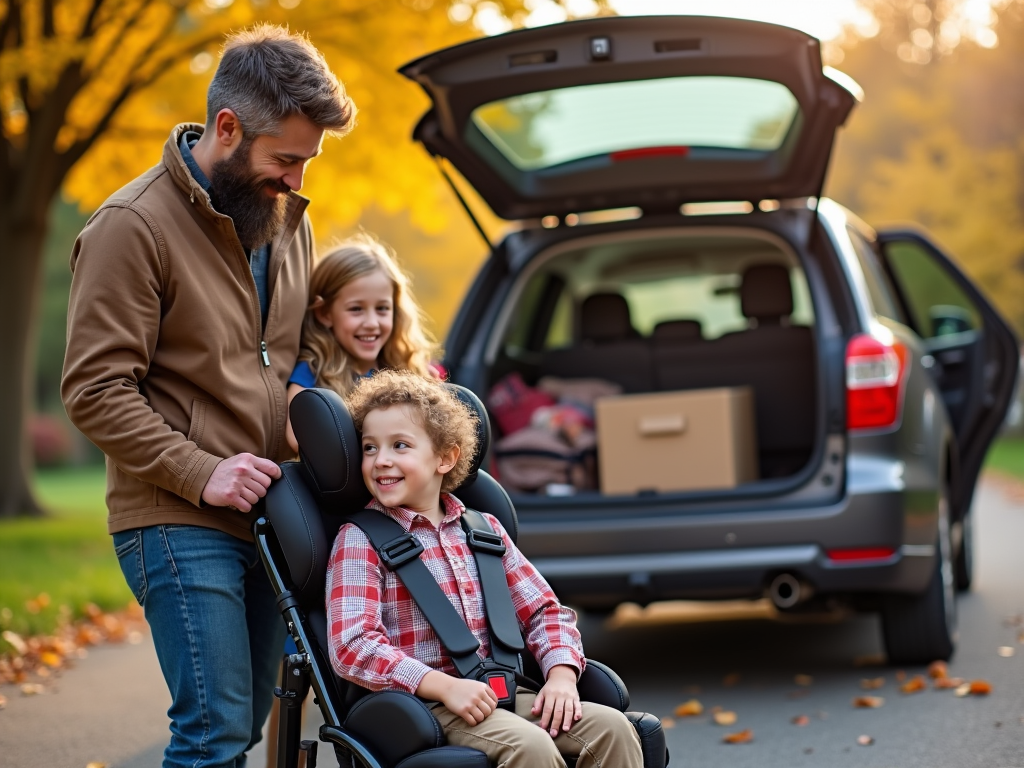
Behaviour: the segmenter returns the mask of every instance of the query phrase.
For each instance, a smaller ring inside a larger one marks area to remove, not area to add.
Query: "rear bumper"
[[[553,559],[534,562],[563,601],[582,607],[608,607],[627,600],[646,602],[671,599],[721,599],[763,596],[771,580],[780,573],[788,573],[811,585],[817,594],[889,592],[921,592],[934,570],[935,545],[903,545],[891,559],[856,565],[832,563],[818,545],[788,546],[655,554],[642,556],[618,556]]]
[[[847,495],[833,506],[798,509],[767,509],[757,512],[673,515],[633,520],[631,526],[606,520],[577,524],[575,538],[563,537],[561,521],[536,526],[523,521],[520,530],[520,544],[563,601],[585,608],[608,608],[625,601],[646,602],[671,599],[717,599],[762,597],[775,575],[788,572],[811,586],[816,594],[901,592],[921,593],[935,570],[935,517],[923,511],[920,496],[904,490]],[[852,563],[831,561],[826,554],[829,549],[887,547],[896,551],[889,559]]]

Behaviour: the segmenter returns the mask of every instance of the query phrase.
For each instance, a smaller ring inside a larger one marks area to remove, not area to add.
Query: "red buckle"
[[[498,697],[499,701],[510,698],[504,675],[495,675],[487,678],[486,681],[487,683]]]

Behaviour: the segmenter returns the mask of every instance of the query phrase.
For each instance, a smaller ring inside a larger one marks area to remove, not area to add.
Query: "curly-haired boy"
[[[636,731],[620,711],[579,699],[576,683],[585,663],[574,612],[560,605],[545,580],[519,551],[494,516],[484,516],[507,548],[502,559],[519,625],[528,649],[540,666],[546,681],[538,693],[519,688],[514,712],[498,708],[498,697],[486,683],[458,677],[453,661],[395,573],[385,567],[364,532],[354,524],[343,525],[334,544],[327,575],[328,631],[332,666],[341,677],[372,690],[392,689],[411,692],[430,702],[450,744],[477,748],[502,768],[564,768],[560,754],[578,757],[577,767],[641,768],[643,759]],[[477,447],[476,418],[444,385],[406,372],[384,371],[360,383],[347,402],[362,437],[362,476],[374,498],[368,506],[386,515],[417,537],[425,549],[420,557],[479,642],[481,656],[488,657],[491,645],[477,567],[459,520],[466,507],[450,493],[465,480]]]

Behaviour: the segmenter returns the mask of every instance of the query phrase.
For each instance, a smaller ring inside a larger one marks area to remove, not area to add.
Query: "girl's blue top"
[[[316,377],[307,361],[299,361],[295,366],[288,381],[289,385],[294,383],[304,388],[312,388],[316,387]],[[368,378],[374,375],[377,369],[372,369],[364,375],[353,372],[353,376],[356,381],[362,378]]]
[[[304,388],[312,388],[316,386],[316,378],[308,362],[306,361],[299,361],[295,366],[288,381],[289,385],[294,383]]]

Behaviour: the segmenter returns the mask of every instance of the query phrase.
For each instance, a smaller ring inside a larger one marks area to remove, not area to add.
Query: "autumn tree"
[[[306,191],[314,200],[310,213],[321,232],[351,225],[370,204],[386,212],[407,211],[412,224],[427,231],[439,229],[447,193],[428,159],[408,140],[412,125],[427,104],[418,89],[395,74],[396,67],[412,57],[480,34],[473,25],[474,13],[521,13],[516,2],[457,3],[435,0],[0,0],[0,240],[4,275],[0,283],[0,356],[6,367],[0,382],[0,517],[40,512],[30,489],[31,457],[24,427],[32,408],[33,342],[48,210],[62,189],[86,209],[94,208],[114,190],[159,160],[161,147],[174,123],[205,119],[205,89],[216,65],[218,47],[226,31],[260,20],[287,24],[310,34],[346,85],[361,109],[359,128],[338,147],[330,147],[311,170]]]
[[[967,16],[968,4],[960,0],[867,0],[879,23],[874,37],[845,40],[839,66],[862,84],[867,96],[839,137],[827,193],[848,205],[875,225],[914,222],[927,227],[981,286],[1018,331],[1024,331],[1024,311],[1019,300],[1024,290],[1024,146],[1018,134],[1024,111],[1024,4],[1018,1],[995,3],[991,16]]]

